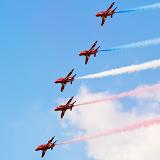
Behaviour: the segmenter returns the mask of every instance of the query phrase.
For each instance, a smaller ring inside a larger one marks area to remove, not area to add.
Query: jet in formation
[[[68,110],[72,111],[72,108],[76,105],[73,105],[77,102],[75,101],[72,103],[71,103],[74,97],[71,97],[67,103],[63,105],[61,105],[55,108],[54,110],[57,111],[61,111],[61,120],[63,118],[66,111]]]
[[[42,151],[42,153],[41,157],[43,158],[47,150],[51,149],[52,150],[56,145],[56,143],[57,141],[52,142],[55,137],[52,137],[46,144],[42,144],[35,149],[35,151]]]
[[[113,2],[107,10],[98,12],[96,15],[96,17],[101,17],[102,19],[101,26],[103,26],[105,22],[107,17],[111,16],[111,19],[116,12],[114,11],[118,8],[117,7],[113,9],[111,8],[114,6],[115,2]]]
[[[68,75],[64,78],[62,77],[56,80],[55,83],[58,84],[58,83],[62,85],[61,87],[61,91],[62,93],[67,83],[71,83],[72,84],[75,78],[76,74],[72,76],[71,76],[74,70],[73,68]]]
[[[89,50],[85,50],[81,52],[80,52],[79,56],[85,56],[86,57],[85,60],[85,64],[87,64],[91,55],[93,54],[95,58],[97,53],[98,53],[98,49],[101,47],[99,46],[95,49],[96,46],[98,41],[96,41],[91,47]]]

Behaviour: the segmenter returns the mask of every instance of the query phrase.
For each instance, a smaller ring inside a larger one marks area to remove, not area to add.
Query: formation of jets
[[[91,55],[93,55],[95,58],[99,50],[100,46],[96,47],[96,46],[98,42],[99,41],[95,41],[93,45],[91,46],[89,50],[80,51],[79,56],[85,56],[85,64],[87,64]],[[65,88],[66,84],[70,83],[71,84],[72,84],[75,78],[76,74],[72,75],[72,74],[74,71],[74,69],[72,69],[68,74],[66,77],[62,77],[54,81],[56,82],[53,83],[60,84],[61,84],[61,92],[63,92]],[[72,101],[74,97],[71,97],[66,104],[63,104],[55,108],[54,111],[60,111],[61,113],[61,119],[63,118],[67,110],[73,111],[72,110],[75,106],[76,101],[72,102]],[[96,17],[101,17],[102,19],[101,26],[103,26],[105,22],[107,17],[109,16],[113,17],[113,16],[116,12],[114,11],[118,8],[117,7],[113,9],[111,8],[114,6],[115,2],[113,2],[107,10],[99,12],[96,15]],[[42,151],[41,157],[43,158],[47,150],[51,149],[51,150],[57,145],[56,142],[58,141],[53,141],[55,137],[52,137],[46,144],[42,144],[38,146],[35,150],[36,151]]]

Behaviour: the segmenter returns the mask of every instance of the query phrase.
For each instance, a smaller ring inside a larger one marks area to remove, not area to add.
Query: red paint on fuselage
[[[48,144],[43,144],[37,147],[35,150],[36,151],[43,150],[41,151],[46,150],[51,149],[51,148],[55,146],[55,145],[52,144],[54,143],[49,143],[51,144],[46,145]]]
[[[94,55],[99,51],[96,49],[92,49],[94,50],[89,51],[91,50],[85,50],[81,52],[80,52],[79,56],[89,56],[93,54]]]
[[[72,77],[67,77],[69,78],[64,79],[66,78],[60,78],[55,81],[55,83],[64,83],[65,84],[73,81],[75,79]]]
[[[57,111],[65,111],[69,109],[71,110],[72,109],[74,105],[73,104],[69,104],[67,105],[61,105],[55,108],[54,110]]]
[[[106,13],[106,11],[102,11],[97,13],[96,16],[97,17],[105,17],[106,19],[107,16],[111,16],[115,13],[111,10],[110,11]]]

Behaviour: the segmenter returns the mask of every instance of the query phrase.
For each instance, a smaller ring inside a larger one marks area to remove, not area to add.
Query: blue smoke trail
[[[128,44],[127,45],[123,45],[116,47],[110,48],[103,50],[98,50],[101,52],[109,51],[107,52],[112,51],[121,50],[125,49],[134,48],[141,48],[149,46],[158,45],[160,45],[160,38],[155,38],[157,39],[153,39],[142,41],[137,42]]]
[[[140,7],[133,8],[120,11],[115,12],[117,13],[127,13],[139,11],[149,10],[160,9],[160,3],[157,3],[153,4]]]

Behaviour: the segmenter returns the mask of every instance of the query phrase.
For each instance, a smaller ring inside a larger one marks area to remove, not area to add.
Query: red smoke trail
[[[117,128],[113,129],[103,132],[90,135],[86,135],[71,139],[71,140],[64,141],[56,145],[60,145],[69,144],[76,143],[80,141],[83,141],[93,139],[100,137],[109,136],[120,133],[124,133],[130,131],[135,131],[133,130],[139,129],[143,127],[145,128],[151,126],[155,124],[160,124],[160,117],[158,117],[156,118],[147,120],[133,124],[122,128]]]
[[[136,96],[145,92],[154,92],[160,90],[160,84],[154,84],[156,85],[142,87],[135,89],[131,91],[125,92],[115,95],[108,96],[105,98],[97,100],[90,101],[77,104],[74,106],[79,106],[91,104],[97,103],[105,101],[117,100],[125,97],[132,97]]]

